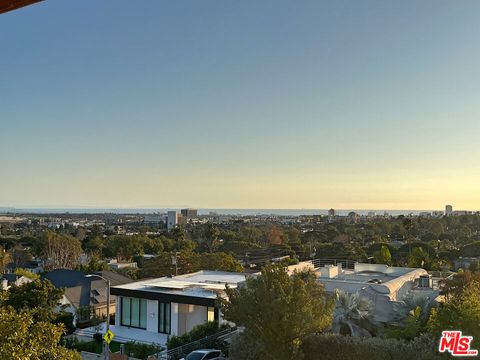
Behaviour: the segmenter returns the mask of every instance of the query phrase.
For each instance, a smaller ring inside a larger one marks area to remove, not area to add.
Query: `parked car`
[[[196,350],[188,354],[185,358],[181,359],[182,360],[224,360],[226,359],[224,355],[220,350],[210,349],[199,349],[201,350]]]

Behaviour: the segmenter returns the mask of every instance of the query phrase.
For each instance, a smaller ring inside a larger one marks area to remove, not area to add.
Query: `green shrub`
[[[349,360],[365,359],[372,360],[404,360],[408,359],[423,360],[430,360],[445,359],[447,356],[440,355],[436,350],[436,340],[428,335],[422,335],[408,342],[396,339],[374,338],[365,338],[345,336],[330,334],[323,334],[321,335],[312,335],[305,338],[302,344],[302,349],[305,360],[317,360],[320,353],[322,360],[338,360],[336,359]]]
[[[63,311],[58,314],[57,315],[55,321],[53,322],[57,324],[61,323],[64,324],[66,333],[68,335],[72,334],[75,330],[75,327],[73,323],[74,318],[72,314],[64,311]]]
[[[315,335],[313,334],[304,338],[301,346],[302,354],[295,359],[310,360],[407,360],[413,359],[418,360],[439,360],[448,358],[448,355],[441,355],[436,352],[437,343],[435,339],[427,335],[422,335],[408,342],[402,340],[379,338],[363,338],[329,334]],[[259,340],[246,331],[234,338],[230,346],[229,359],[234,360],[254,360],[266,358],[263,346]]]
[[[77,338],[73,337],[71,338],[65,338],[64,342],[64,346],[70,349],[74,349],[79,352],[84,351],[94,353],[101,353],[103,348],[102,349],[102,344],[101,342],[93,341],[83,342],[85,341],[79,341]]]
[[[236,360],[255,360],[263,358],[262,352],[262,346],[258,339],[253,336],[249,336],[248,332],[243,332],[243,333],[234,338],[229,348],[229,359]]]
[[[103,334],[101,333],[95,333],[93,336],[94,341],[98,343],[102,343],[103,341]]]
[[[180,336],[173,336],[168,340],[167,345],[168,348],[171,349],[190,343],[194,341],[199,340],[212,335],[218,332],[230,327],[227,325],[218,326],[218,322],[214,321],[212,322],[208,322],[204,324],[195,326],[191,331],[187,333]]]
[[[161,351],[162,349],[160,346],[154,345],[143,344],[135,342],[129,342],[125,344],[125,350],[126,354],[138,359],[147,359],[151,355],[155,354]],[[94,340],[88,342],[80,341],[74,337],[69,338],[64,338],[63,343],[64,346],[70,349],[74,349],[79,352],[84,351],[99,354],[103,352],[103,342]],[[110,345],[110,350],[113,352],[119,351],[120,343],[112,342]]]
[[[134,342],[129,342],[125,344],[125,351],[128,355],[138,359],[146,359],[151,355],[155,354],[161,351],[162,349],[161,347],[153,344],[148,344],[150,345]]]

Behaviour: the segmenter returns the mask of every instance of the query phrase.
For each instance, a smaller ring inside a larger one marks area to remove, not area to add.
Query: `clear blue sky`
[[[279,0],[223,1],[192,1],[49,0],[0,16],[0,206],[37,207],[79,206],[150,207],[184,206],[234,208],[362,208],[414,209],[439,208],[451,202],[457,208],[480,209],[480,1],[287,1]]]

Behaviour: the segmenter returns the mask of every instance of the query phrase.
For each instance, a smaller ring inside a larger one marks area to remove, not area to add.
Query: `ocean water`
[[[76,214],[85,213],[91,214],[100,213],[129,214],[140,214],[163,213],[170,210],[175,210],[180,211],[180,208],[8,208],[0,208],[0,213],[30,213],[37,214],[72,213]],[[328,209],[212,209],[198,208],[199,215],[206,215],[212,212],[222,215],[234,215],[241,216],[264,215],[292,216],[311,215],[328,215]],[[378,215],[382,215],[386,212],[391,215],[395,216],[412,214],[417,215],[421,212],[425,211],[430,212],[434,210],[412,210],[364,209],[335,209],[337,215],[344,216],[353,211],[361,215],[366,215],[370,212],[374,212]]]

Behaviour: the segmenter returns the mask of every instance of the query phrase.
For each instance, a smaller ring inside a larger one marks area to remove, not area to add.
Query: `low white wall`
[[[354,293],[360,290],[366,286],[366,284],[355,282],[343,281],[332,279],[321,278],[321,279],[316,280],[318,281],[324,285],[325,289],[326,292],[333,293],[335,289],[343,290],[344,291],[348,293]]]
[[[314,267],[313,263],[309,262],[299,262],[299,263],[295,265],[291,265],[287,267],[287,270],[290,275],[291,275],[296,271],[298,272],[305,271],[309,270],[314,271]]]
[[[354,271],[356,272],[369,271],[373,271],[383,273],[387,273],[388,271],[389,266],[384,264],[377,264],[359,263],[355,263],[354,266]]]

